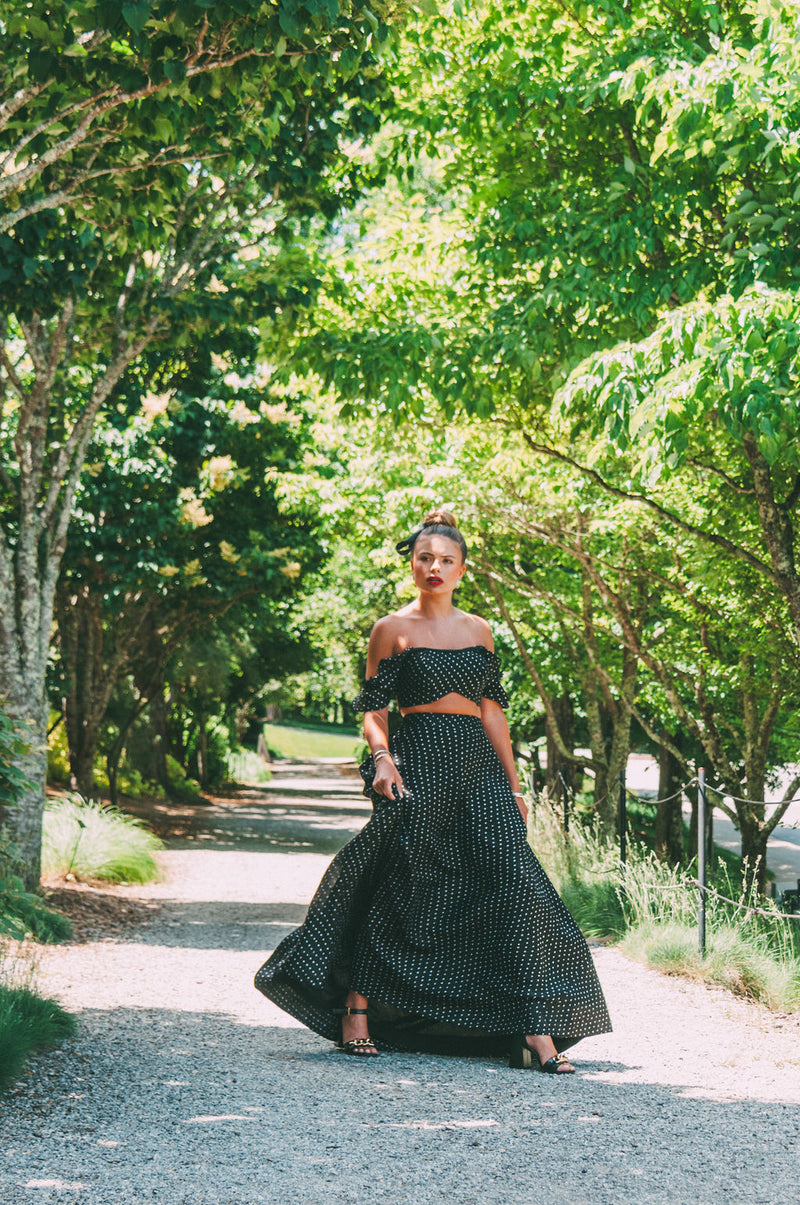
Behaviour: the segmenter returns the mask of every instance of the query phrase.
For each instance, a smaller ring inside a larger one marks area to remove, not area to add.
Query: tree
[[[796,392],[798,244],[795,194],[800,182],[795,130],[800,106],[793,10],[778,3],[732,5],[696,0],[680,11],[660,3],[505,3],[451,9],[411,25],[393,80],[399,123],[396,163],[411,151],[442,156],[443,196],[459,204],[446,242],[426,239],[427,271],[408,276],[405,254],[369,307],[347,308],[353,287],[346,276],[329,289],[336,305],[318,311],[323,330],[309,350],[309,360],[349,403],[399,414],[418,414],[431,396],[449,413],[497,414],[527,431],[534,448],[552,447],[540,431],[562,385],[578,431],[589,425],[625,449],[632,438],[642,443],[646,472],[669,471],[686,448],[689,430],[713,421],[745,458],[757,502],[762,552],[742,551],[785,596],[796,632],[800,610],[793,515],[800,495],[795,437],[800,421]]]
[[[387,31],[366,7],[321,0],[246,5],[221,3],[201,12],[196,5],[139,2],[121,5],[87,3],[20,6],[0,27],[7,88],[0,101],[0,149],[6,210],[0,242],[0,390],[3,458],[0,543],[0,658],[11,714],[31,728],[35,747],[22,768],[33,784],[11,821],[30,886],[37,881],[44,772],[45,676],[56,583],[81,470],[99,413],[113,407],[125,374],[151,344],[189,346],[236,319],[240,296],[250,290],[268,312],[302,301],[309,278],[301,252],[279,256],[303,222],[328,219],[354,190],[359,166],[355,140],[372,129],[380,84],[371,44]]]
[[[176,380],[171,394],[145,395],[142,409],[125,423],[98,425],[71,524],[57,592],[59,676],[51,692],[66,701],[65,717],[72,772],[81,793],[92,795],[95,755],[111,697],[119,681],[137,669],[135,715],[164,687],[168,664],[188,641],[210,640],[210,632],[231,608],[238,608],[239,622],[257,621],[265,635],[283,621],[283,608],[321,557],[309,509],[279,507],[280,473],[294,466],[308,438],[298,401],[291,410],[252,380],[230,371],[220,356],[203,354],[185,378]]]
[[[695,736],[713,746],[713,720],[730,722],[736,702],[747,707],[749,733],[733,723],[719,775],[756,800],[764,787],[762,755],[781,756],[781,744],[769,740],[776,713],[792,699],[794,664],[788,640],[797,635],[798,406],[796,377],[798,252],[796,195],[800,180],[795,131],[800,108],[794,11],[779,3],[652,3],[507,3],[451,7],[411,24],[392,74],[398,126],[394,163],[414,177],[427,154],[441,163],[439,193],[421,198],[425,209],[446,216],[451,238],[439,240],[441,221],[409,230],[395,257],[385,241],[384,284],[374,283],[363,305],[364,284],[332,261],[327,304],[314,310],[319,326],[306,358],[351,410],[399,417],[428,414],[431,401],[450,415],[490,416],[522,432],[531,450],[569,467],[621,505],[642,508],[670,547],[681,548],[685,590],[694,589],[687,552],[737,586],[730,592],[743,611],[714,654],[733,685],[726,699],[719,694],[701,724],[698,697],[685,696],[656,657],[650,668],[669,698],[667,735],[692,712]],[[677,633],[689,623],[696,655],[704,626],[698,610],[671,611]],[[756,811],[743,823],[745,846],[752,852],[764,843],[764,817]],[[768,650],[747,600],[763,601]],[[598,576],[594,590],[611,598],[614,585]],[[421,267],[408,273],[409,249],[416,246]],[[639,656],[631,627],[623,640]]]

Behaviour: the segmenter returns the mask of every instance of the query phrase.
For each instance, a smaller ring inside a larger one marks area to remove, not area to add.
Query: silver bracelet
[[[387,757],[391,758],[391,753],[387,750],[381,749],[373,753],[373,761],[376,763],[383,758]]]
[[[512,792],[512,795],[517,798],[521,798],[525,799],[523,793],[519,792]]]

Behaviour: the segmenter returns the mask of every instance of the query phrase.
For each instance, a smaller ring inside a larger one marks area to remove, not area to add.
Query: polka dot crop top
[[[480,705],[481,698],[489,698],[505,709],[510,703],[500,681],[499,658],[482,644],[463,648],[443,649],[412,646],[379,662],[376,674],[367,680],[352,705],[356,712],[382,710],[396,697],[401,709],[433,702],[452,692],[457,693]]]

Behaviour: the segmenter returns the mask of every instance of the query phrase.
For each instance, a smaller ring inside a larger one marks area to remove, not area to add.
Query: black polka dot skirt
[[[610,1019],[587,944],[527,843],[525,828],[505,774],[478,717],[417,712],[406,717],[392,741],[392,751],[407,790],[404,799],[389,801],[374,795],[375,811],[368,823],[333,859],[310,905],[305,923],[290,934],[257,972],[254,983],[261,992],[317,1033],[335,1041],[341,1031],[335,1012],[351,988],[369,999],[369,1032],[383,1048],[474,1052],[504,1050],[512,1033],[551,1034],[559,1051],[588,1035],[610,1031]],[[375,768],[370,758],[361,769],[369,788]]]

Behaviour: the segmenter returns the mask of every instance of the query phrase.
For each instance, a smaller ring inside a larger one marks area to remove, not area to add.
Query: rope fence
[[[733,900],[710,887],[706,886],[704,889],[706,893],[733,906],[749,915],[753,915],[772,920],[800,920],[800,913],[790,913],[774,912],[738,901]],[[682,890],[681,884],[651,884],[648,890],[657,891],[678,891]],[[702,883],[696,878],[688,877],[686,881],[700,888]]]

